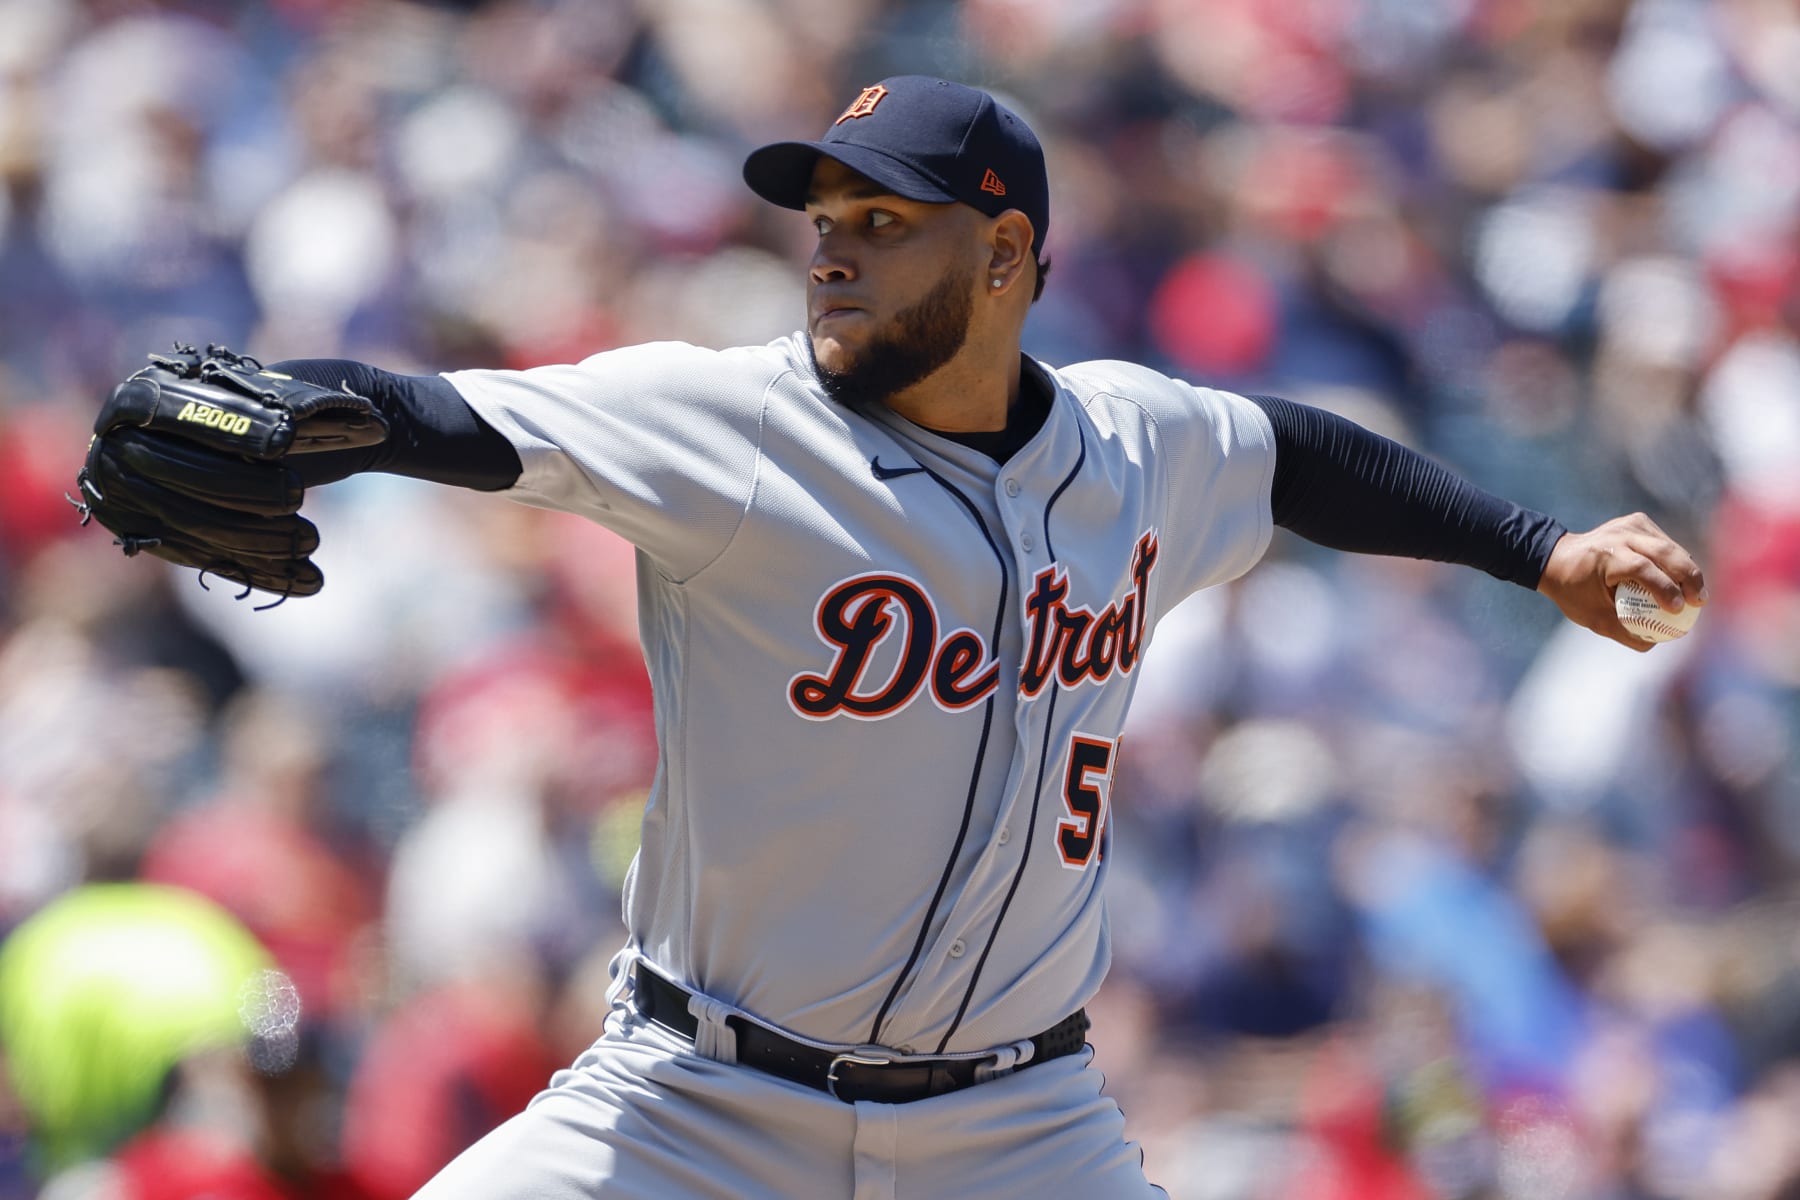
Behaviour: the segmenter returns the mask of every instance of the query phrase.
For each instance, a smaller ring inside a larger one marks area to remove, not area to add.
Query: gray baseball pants
[[[1086,1050],[950,1094],[904,1104],[847,1103],[752,1068],[701,1057],[686,1040],[622,1007],[614,1010],[601,1037],[523,1111],[467,1150],[416,1195],[415,1200],[955,1200],[1145,1200],[1166,1195],[1146,1182],[1139,1148],[1125,1139],[1122,1112],[1101,1090],[1103,1079]]]

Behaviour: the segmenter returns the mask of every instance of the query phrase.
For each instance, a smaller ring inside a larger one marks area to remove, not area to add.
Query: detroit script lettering
[[[878,572],[854,576],[829,587],[815,609],[815,630],[835,656],[825,674],[799,673],[788,684],[788,702],[796,714],[815,721],[841,716],[874,721],[897,714],[927,691],[938,708],[955,712],[982,702],[999,685],[999,667],[982,635],[964,626],[939,636],[940,621],[933,599],[919,582],[898,573]],[[1159,549],[1153,529],[1140,536],[1133,551],[1129,590],[1100,612],[1068,604],[1068,573],[1054,563],[1037,573],[1024,599],[1025,651],[1018,683],[1021,696],[1034,697],[1053,681],[1065,689],[1107,680],[1115,671],[1128,675],[1138,662],[1146,629],[1149,582]],[[895,636],[902,638],[897,663],[884,681],[869,678],[878,646]]]

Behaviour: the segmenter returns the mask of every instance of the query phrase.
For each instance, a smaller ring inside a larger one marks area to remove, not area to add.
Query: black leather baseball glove
[[[208,573],[285,597],[318,593],[324,578],[310,557],[319,545],[316,526],[298,514],[305,491],[296,473],[283,462],[287,455],[369,446],[387,438],[387,424],[368,399],[345,390],[332,390],[263,369],[258,361],[212,345],[201,352],[179,343],[171,355],[150,355],[151,363],[114,389],[97,418],[86,461],[77,478],[82,524],[94,519],[110,531],[128,556],[143,552]]]

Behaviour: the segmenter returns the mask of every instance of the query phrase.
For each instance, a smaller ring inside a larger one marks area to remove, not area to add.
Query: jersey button
[[[949,956],[953,958],[959,958],[963,956],[966,951],[966,945],[962,939],[957,939],[953,941],[948,950]]]
[[[1010,497],[1016,497],[1020,494],[1021,488],[1019,482],[1015,479],[1010,478],[1005,480],[1004,487],[1006,494]]]
[[[1024,533],[1021,538],[1021,545],[1025,551],[1032,551],[1035,547],[1035,539],[1033,535],[1029,533]]]
[[[1010,839],[1010,829],[1007,827],[1002,827],[998,833],[997,842],[1001,845],[1006,845]]]

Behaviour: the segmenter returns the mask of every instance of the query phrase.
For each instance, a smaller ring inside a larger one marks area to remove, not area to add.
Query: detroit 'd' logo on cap
[[[870,116],[881,101],[890,91],[882,85],[877,84],[865,88],[834,122],[834,126],[850,119]]]

